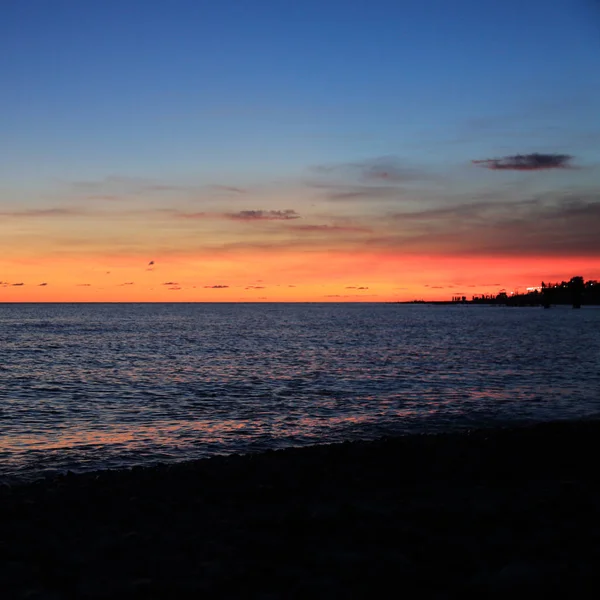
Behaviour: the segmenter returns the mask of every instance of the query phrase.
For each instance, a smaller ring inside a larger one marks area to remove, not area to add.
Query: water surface
[[[373,437],[393,433],[450,430],[468,427],[586,416],[600,413],[600,309],[553,309],[379,304],[0,304],[0,476],[28,478],[57,471],[121,467],[288,446]]]

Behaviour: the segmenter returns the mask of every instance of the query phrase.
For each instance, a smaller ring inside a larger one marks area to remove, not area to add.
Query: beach
[[[595,586],[600,560],[600,481],[597,464],[600,421],[592,420],[432,435],[417,435],[214,458],[159,467],[65,475],[21,485],[3,486],[0,490],[0,586],[4,598],[326,598],[381,596],[387,584],[397,595],[418,593],[421,597],[502,596],[517,590],[540,594],[558,590],[582,597],[587,586]]]

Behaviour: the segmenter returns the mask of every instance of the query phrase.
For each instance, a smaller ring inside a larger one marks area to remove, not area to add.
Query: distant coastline
[[[584,306],[600,306],[600,281],[596,280],[585,281],[582,276],[574,276],[568,281],[563,281],[559,283],[546,283],[542,281],[540,287],[528,290],[526,294],[508,293],[503,289],[496,295],[474,295],[469,299],[463,295],[453,296],[450,300],[436,301],[429,301],[417,299],[410,301],[396,302],[400,304],[458,305],[494,305],[523,307],[530,306],[543,306],[547,308],[553,305],[572,305],[575,309]]]

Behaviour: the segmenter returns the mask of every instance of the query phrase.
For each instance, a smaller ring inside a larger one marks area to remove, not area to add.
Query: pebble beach
[[[158,467],[64,475],[0,489],[0,586],[3,598],[332,598],[383,597],[386,589],[422,597],[503,597],[515,591],[539,594],[559,591],[584,597],[597,585],[600,562],[600,478],[595,460],[598,455],[600,420],[587,420],[432,435],[416,435],[213,458]]]

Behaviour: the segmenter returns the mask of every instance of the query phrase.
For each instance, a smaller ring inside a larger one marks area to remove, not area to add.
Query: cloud
[[[89,287],[92,285],[89,283],[84,283],[80,284],[77,284],[77,287]]]
[[[328,165],[318,165],[311,168],[314,173],[327,176],[340,176],[370,183],[394,184],[437,179],[434,175],[407,165],[396,156],[383,156],[362,161]]]
[[[69,187],[77,192],[92,192],[86,197],[90,199],[107,200],[111,201],[123,199],[124,196],[137,196],[150,194],[197,193],[203,190],[210,190],[232,194],[245,194],[248,190],[239,186],[216,184],[205,185],[183,184],[159,181],[143,177],[119,176],[108,176],[102,179],[87,181],[75,181],[68,183]]]
[[[328,186],[331,191],[325,193],[326,199],[333,201],[372,200],[378,199],[379,200],[392,200],[401,198],[402,190],[395,187],[381,187],[358,185],[353,186]]]
[[[90,214],[79,209],[55,207],[54,208],[36,209],[31,209],[12,211],[6,211],[0,212],[1,217],[29,218],[48,217],[81,216],[79,215]]]
[[[171,286],[173,287],[169,287],[168,290],[177,291],[181,290],[182,288],[178,286]]]
[[[348,226],[326,225],[308,225],[294,225],[289,228],[290,231],[307,232],[315,232],[338,233],[344,232],[371,233],[372,229],[358,226]]]
[[[16,283],[10,284],[13,286],[22,286],[26,285],[22,282],[18,282],[20,283]]]
[[[346,286],[345,290],[346,289],[350,289],[363,290],[367,290],[370,288],[363,286]]]
[[[222,185],[211,185],[210,188],[214,190],[234,193],[235,194],[244,194],[249,193],[247,189],[234,186]]]
[[[96,195],[89,195],[85,197],[85,199],[95,201],[105,201],[112,202],[121,200],[122,198],[121,196],[114,194],[98,194]]]
[[[43,283],[38,284],[39,287],[43,287],[48,285],[49,284],[45,282]]]
[[[254,286],[253,285],[245,287],[246,290],[253,289],[266,289],[265,286]]]
[[[207,217],[207,213],[203,212],[195,212],[193,213],[181,213],[178,215],[180,218],[189,219],[199,219]]]
[[[180,284],[176,282],[166,282],[161,284],[164,286],[177,286]]]
[[[216,284],[218,285],[214,285],[204,286],[205,289],[222,289],[229,288],[229,285],[222,285]]]
[[[410,166],[394,156],[385,156],[367,160],[329,165],[322,165],[314,166],[310,170],[314,178],[306,183],[310,187],[322,190],[325,198],[332,201],[389,200],[396,200],[401,199],[407,188],[440,182],[442,178],[437,174],[421,169]],[[318,177],[316,182],[314,176]]]
[[[288,209],[284,210],[245,210],[234,213],[227,214],[226,217],[234,220],[246,221],[269,220],[267,221],[276,220],[291,220],[300,218],[300,215],[295,210]]]
[[[553,154],[533,153],[531,154],[521,155],[521,154],[491,159],[473,160],[472,163],[493,170],[513,170],[526,171],[568,168],[573,156],[565,154]]]
[[[155,263],[154,259],[153,261],[152,259],[148,264],[148,266],[153,266]]]
[[[142,177],[118,176],[108,176],[102,179],[90,181],[74,181],[69,183],[70,187],[76,190],[89,190],[93,191],[106,190],[109,196],[113,196],[118,197],[118,194],[137,194],[151,192],[173,192],[188,191],[195,188],[187,185],[174,184],[158,182],[154,180]]]
[[[518,201],[468,203],[413,212],[403,212],[387,217],[398,222],[395,233],[377,238],[371,237],[366,243],[373,246],[393,248],[413,252],[426,252],[430,254],[453,254],[531,256],[600,256],[600,203],[598,194],[574,191],[569,193],[551,193]]]
[[[134,282],[126,282],[118,285],[122,286],[130,286],[134,285]]]

